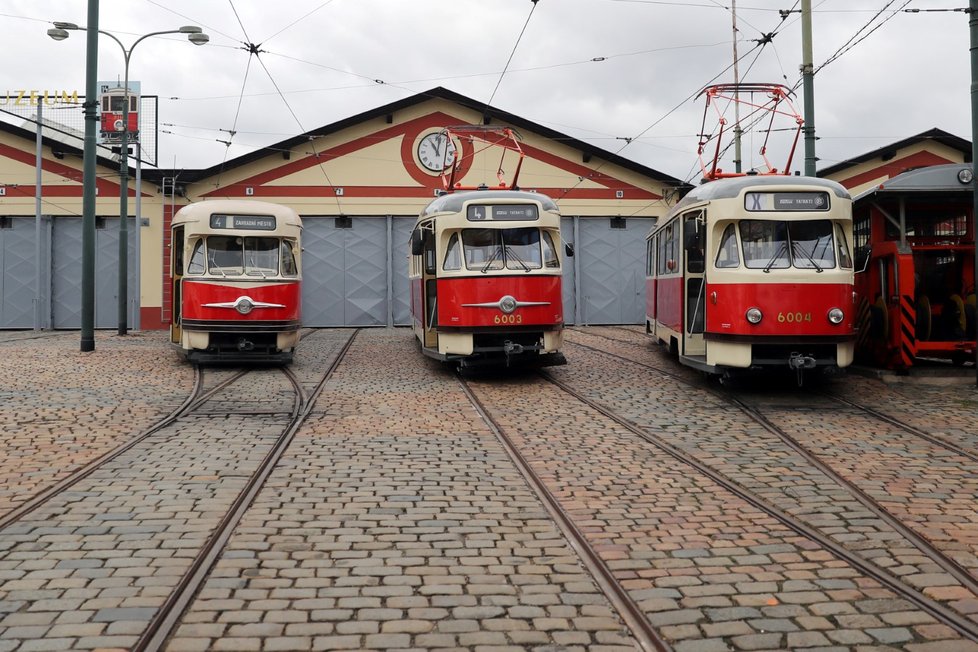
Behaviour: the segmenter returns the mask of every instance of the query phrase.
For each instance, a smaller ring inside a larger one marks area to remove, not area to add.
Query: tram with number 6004
[[[747,175],[710,181],[691,190],[649,234],[647,242],[647,331],[674,352],[682,363],[712,374],[730,375],[750,369],[781,369],[797,371],[800,381],[803,370],[841,368],[852,364],[855,338],[855,309],[851,199],[845,188],[835,182],[808,177]]]
[[[170,340],[193,362],[230,362],[259,361],[283,363],[291,362],[301,326],[301,219],[291,208],[267,202],[240,200],[212,200],[193,203],[180,209],[172,219],[170,244],[171,314]]]

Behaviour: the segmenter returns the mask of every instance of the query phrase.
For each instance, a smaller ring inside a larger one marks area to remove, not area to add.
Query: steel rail
[[[318,382],[314,390],[307,396],[292,370],[284,371],[296,391],[293,413],[286,428],[239,493],[221,521],[196,556],[176,587],[169,595],[131,649],[132,652],[158,651],[165,645],[194,599],[239,523],[256,498],[297,433],[311,412],[316,400],[351,347],[360,328],[350,335]]]
[[[649,621],[644,612],[617,580],[611,570],[563,508],[559,501],[548,488],[497,421],[492,417],[461,375],[457,372],[457,378],[464,392],[477,412],[501,444],[523,477],[549,513],[598,585],[629,627],[642,649],[651,652],[665,652],[672,649]]]

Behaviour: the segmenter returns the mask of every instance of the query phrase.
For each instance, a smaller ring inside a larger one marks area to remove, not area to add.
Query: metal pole
[[[734,103],[735,117],[734,133],[735,153],[735,173],[742,173],[742,131],[740,123],[739,98],[739,90],[735,90],[735,99]],[[735,86],[739,85],[739,66],[737,42],[736,7],[736,0],[731,0],[732,27],[733,35],[733,60],[734,82]]]
[[[815,131],[813,78],[814,73],[813,60],[811,0],[801,0],[802,22],[803,60],[801,68],[803,76],[804,102],[804,123],[803,127],[805,156],[804,172],[806,176],[816,176]]]
[[[124,85],[123,124],[120,142],[120,210],[118,290],[118,335],[127,335],[128,285],[128,186],[128,128],[129,106],[129,66],[131,50],[127,51],[122,47],[125,62]]]
[[[136,162],[135,215],[135,252],[136,256],[135,263],[136,298],[134,304],[132,323],[133,329],[137,330],[141,329],[141,317],[140,313],[141,299],[141,218],[141,185],[142,181],[141,170],[141,143],[138,139],[134,144],[137,158]]]
[[[975,187],[978,180],[978,0],[969,0],[969,28],[970,36],[971,84],[972,150],[972,162],[973,178],[971,183],[973,196],[972,219],[973,235],[978,234],[978,192],[975,192]],[[976,247],[975,260],[974,281],[978,290],[978,247]],[[976,385],[978,385],[978,347],[976,347],[975,357],[976,369]]]
[[[34,331],[41,330],[42,279],[41,256],[41,232],[42,196],[43,130],[43,117],[42,113],[43,99],[39,98],[37,107],[36,154],[36,178],[35,201],[35,282]]]
[[[94,262],[96,195],[96,150],[97,110],[97,68],[99,0],[88,0],[88,26],[86,56],[86,86],[84,107],[85,129],[83,155],[83,200],[82,245],[81,330],[80,351],[87,352],[95,350],[94,328],[95,266]]]

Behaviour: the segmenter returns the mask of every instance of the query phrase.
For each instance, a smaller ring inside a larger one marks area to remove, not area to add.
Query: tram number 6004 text
[[[494,318],[494,323],[499,324],[517,324],[522,323],[522,315],[511,315],[496,315]]]
[[[779,312],[776,320],[780,323],[791,323],[812,322],[812,316],[810,312],[803,313],[801,312]]]

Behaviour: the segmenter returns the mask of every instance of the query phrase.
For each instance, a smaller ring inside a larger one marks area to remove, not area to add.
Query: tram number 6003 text
[[[522,315],[512,315],[514,314],[507,315],[496,315],[494,318],[494,323],[499,324],[517,324],[522,323]]]
[[[812,316],[810,312],[805,313],[799,312],[779,312],[776,320],[780,323],[791,323],[812,322]]]

